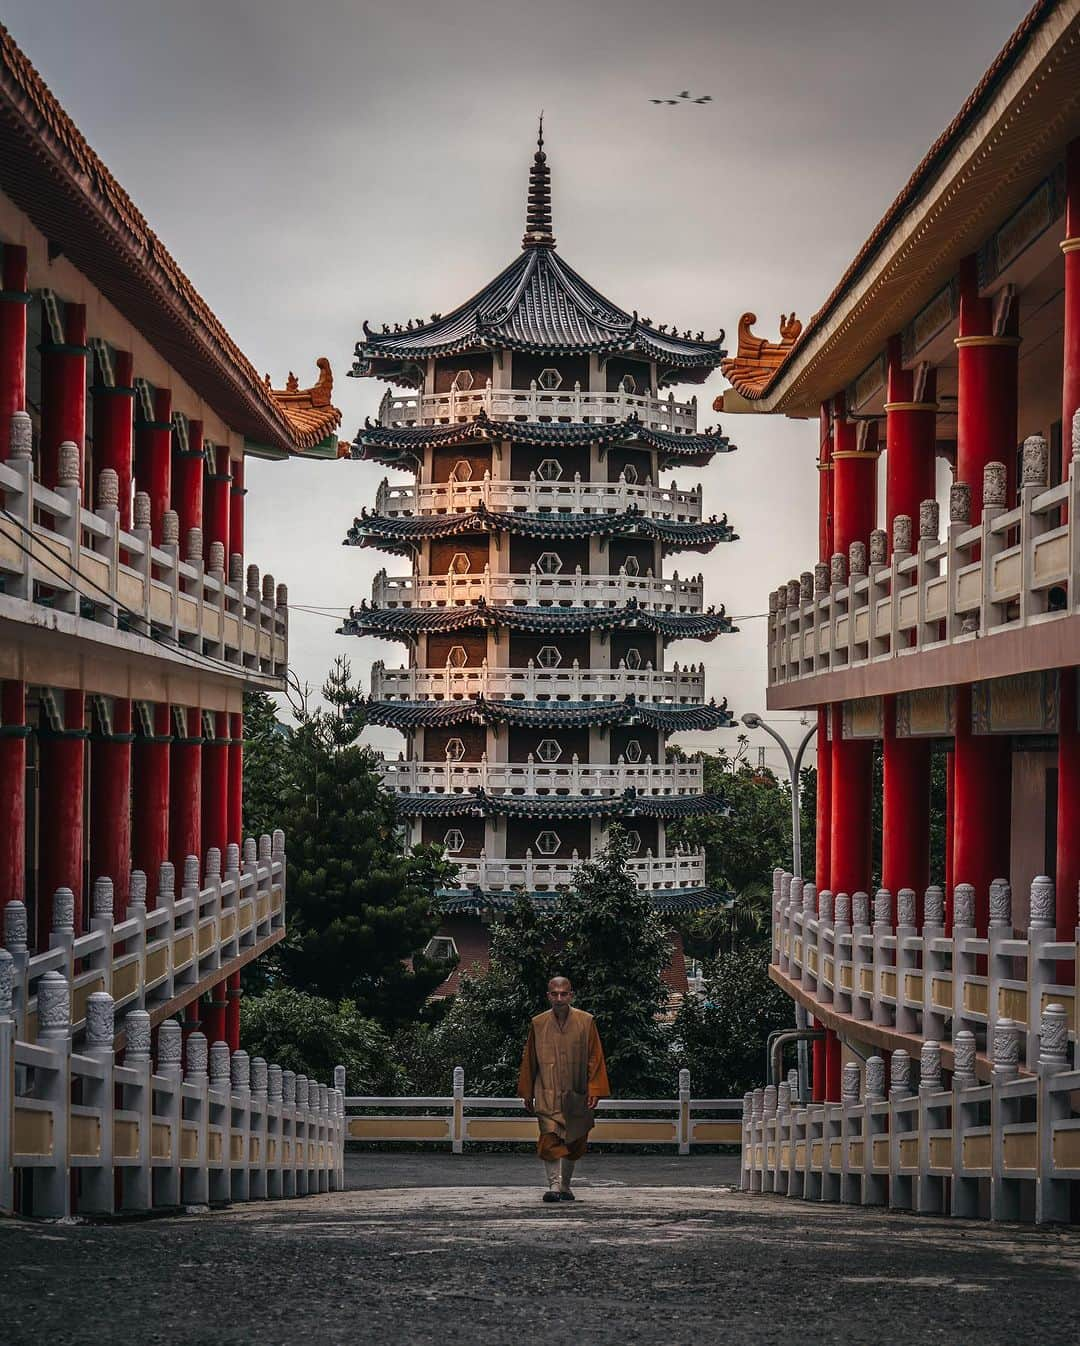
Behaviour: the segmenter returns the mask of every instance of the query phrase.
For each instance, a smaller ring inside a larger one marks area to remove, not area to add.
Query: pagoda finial
[[[525,233],[522,240],[522,247],[526,249],[537,247],[555,247],[552,223],[550,181],[550,173],[543,147],[543,115],[541,111],[536,151],[530,170]]]

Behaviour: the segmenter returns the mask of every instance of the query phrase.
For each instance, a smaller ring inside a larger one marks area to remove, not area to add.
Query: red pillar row
[[[921,927],[923,898],[929,880],[930,780],[930,742],[924,739],[896,737],[896,696],[885,696],[883,700],[883,767],[881,884],[892,896],[894,922],[896,913],[896,895],[900,888],[913,888],[916,894],[917,924]]]
[[[75,931],[82,931],[83,899],[85,768],[85,694],[71,689],[63,694],[63,727],[58,730],[39,729],[39,828],[40,838],[38,880],[37,926],[38,949],[47,948],[52,921],[52,899],[56,888],[69,887],[75,896]]]
[[[148,906],[153,904],[157,889],[157,878],[160,865],[169,857],[171,723],[170,706],[158,703],[153,710],[153,735],[137,737],[133,745],[133,865],[147,874],[148,886]]]
[[[871,801],[873,745],[869,740],[845,740],[842,736],[842,703],[832,706],[833,737],[832,746],[830,884],[834,892],[868,891],[870,886]]]
[[[116,351],[114,365],[114,384],[108,385],[104,382],[99,364],[93,391],[93,415],[95,464],[98,470],[110,468],[117,473],[119,494],[119,514],[121,527],[129,531],[132,523],[133,441],[133,415],[135,392],[133,381],[133,355],[126,351]]]
[[[0,912],[10,900],[25,901],[26,798],[25,793],[26,761],[26,742],[29,731],[26,722],[26,685],[23,681],[7,680],[0,684]]]
[[[876,424],[869,424],[866,441],[859,447],[857,423],[845,419],[845,405],[843,395],[834,399],[833,439],[831,456],[833,541],[835,551],[846,555],[853,540],[867,543],[876,525],[877,460]]]
[[[218,711],[215,715],[215,738],[204,740],[201,753],[201,784],[202,796],[201,819],[201,840],[203,849],[218,848],[223,855],[229,840],[239,840],[229,835],[229,714]]]
[[[124,918],[129,894],[132,844],[131,809],[132,707],[129,699],[115,698],[111,732],[107,735],[94,735],[91,740],[90,874],[92,878],[109,877],[114,883],[114,915],[118,921]]]
[[[229,527],[229,553],[244,555],[244,498],[247,492],[244,485],[245,469],[243,457],[231,461],[231,481],[229,491],[230,510]]]
[[[825,1102],[839,1102],[841,1097],[842,1067],[842,1048],[840,1039],[834,1031],[828,1029],[825,1045]]]
[[[69,303],[64,305],[64,339],[61,343],[42,341],[41,477],[44,485],[54,489],[58,482],[60,444],[71,440],[78,446],[80,457],[80,483],[82,479],[85,442],[85,413],[87,341],[86,309],[84,305]]]
[[[181,552],[185,550],[188,531],[194,528],[203,529],[204,516],[203,503],[203,422],[191,419],[188,423],[188,443],[185,449],[177,435],[173,435],[172,456],[173,490],[173,507],[178,514]],[[204,540],[204,558],[208,551]]]
[[[148,493],[150,500],[152,543],[159,546],[162,540],[162,517],[172,506],[171,416],[172,412],[172,395],[170,389],[158,388],[153,393],[153,420],[145,419],[141,406],[137,408],[135,427],[135,467],[136,489]]]
[[[952,884],[967,883],[975,886],[975,923],[978,934],[986,935],[989,919],[989,887],[992,879],[1010,876],[1011,779],[1011,745],[1007,737],[973,733],[971,720],[972,690],[969,684],[957,687],[954,750],[954,794]],[[946,916],[951,929],[952,910],[951,893]]]
[[[228,836],[230,841],[242,844],[243,834],[243,713],[233,713],[229,716],[228,779]]]
[[[201,820],[201,773],[203,742],[201,732],[201,711],[189,707],[184,711],[188,734],[174,738],[170,756],[169,855],[178,876],[183,873],[184,861],[189,854],[202,857]]]
[[[894,518],[900,514],[908,515],[917,526],[921,501],[936,498],[936,371],[930,371],[916,401],[914,372],[903,368],[899,337],[893,337],[888,344],[887,357],[888,363],[886,413],[886,498],[885,527],[890,536]]]
[[[209,557],[209,545],[215,541],[223,543],[225,559],[225,568],[227,573],[230,547],[231,498],[230,494],[231,480],[228,445],[215,445],[214,450],[214,468],[205,472],[204,485],[205,507],[205,555]]]
[[[832,887],[831,866],[832,746],[827,737],[828,719],[828,707],[819,707],[817,713],[818,720],[817,745],[817,782],[815,848],[815,880],[819,892]]]
[[[25,410],[27,311],[29,302],[27,253],[25,247],[4,243],[2,265],[2,292],[0,296],[0,461],[8,457],[10,420],[13,412]]]

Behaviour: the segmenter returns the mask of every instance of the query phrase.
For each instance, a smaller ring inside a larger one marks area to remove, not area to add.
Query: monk
[[[547,998],[551,1008],[532,1019],[519,1074],[518,1091],[527,1112],[539,1119],[538,1153],[544,1164],[548,1186],[542,1197],[543,1202],[574,1201],[571,1185],[575,1164],[584,1155],[598,1100],[611,1094],[603,1050],[592,1014],[573,1008],[574,991],[568,978],[558,975],[548,982]]]

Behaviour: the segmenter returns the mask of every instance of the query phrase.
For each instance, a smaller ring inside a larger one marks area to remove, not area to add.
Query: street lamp
[[[761,729],[771,737],[782,749],[789,772],[791,791],[792,829],[792,872],[795,877],[802,878],[802,862],[799,775],[804,754],[811,739],[817,731],[817,723],[813,724],[803,738],[794,754],[786,740],[756,713],[746,713],[741,716],[741,723],[749,729]]]

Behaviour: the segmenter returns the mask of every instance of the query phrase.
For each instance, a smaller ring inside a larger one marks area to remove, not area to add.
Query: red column
[[[232,713],[230,717],[230,741],[228,751],[228,841],[242,844],[243,832],[243,713]]]
[[[178,515],[181,550],[183,555],[189,530],[193,528],[203,529],[203,425],[201,421],[192,420],[188,422],[188,447],[184,448],[178,436],[173,436],[173,506]],[[204,558],[209,552],[204,539]]]
[[[819,414],[819,560],[828,563],[835,549],[833,535],[832,422],[828,403],[822,403]]]
[[[88,351],[86,343],[86,310],[84,304],[64,304],[64,342],[42,341],[42,366],[41,462],[43,483],[52,489],[58,484],[59,448],[62,442],[73,441],[80,449],[80,482],[82,482],[85,427],[86,362]]]
[[[954,849],[955,785],[955,752],[950,748],[946,753],[946,792],[945,815],[945,868],[944,885],[948,907],[948,901],[951,897]],[[951,920],[947,920],[947,928],[951,930]]]
[[[841,1097],[842,1061],[841,1041],[836,1033],[828,1029],[825,1046],[826,1066],[825,1093],[825,1100],[831,1102],[839,1102]]]
[[[229,714],[218,711],[215,715],[215,738],[205,740],[201,749],[202,797],[201,839],[204,849],[216,847],[223,853],[230,839],[228,810],[229,800]]]
[[[229,974],[227,981],[226,1039],[231,1051],[239,1051],[240,1043],[240,1008],[242,995],[240,971]]]
[[[169,857],[170,766],[172,736],[170,707],[166,704],[156,704],[153,714],[153,734],[136,737],[133,747],[133,866],[146,873],[148,882],[148,906],[155,900],[159,867]]]
[[[244,554],[244,498],[247,490],[244,485],[245,467],[243,458],[238,458],[231,461],[230,508],[229,530],[230,534],[230,554]]]
[[[972,691],[970,685],[961,685],[957,690],[955,745],[952,884],[967,883],[975,886],[975,921],[977,932],[983,935],[987,932],[989,916],[989,885],[993,879],[1010,875],[1011,771],[1011,746],[1008,738],[973,734],[971,726]],[[951,893],[946,916],[951,927]]]
[[[135,427],[135,465],[136,489],[148,493],[151,505],[151,534],[154,545],[160,545],[162,538],[162,515],[172,507],[171,415],[172,411],[172,395],[170,389],[158,388],[153,393],[154,407],[152,420],[143,419],[142,405],[137,405]]]
[[[2,273],[2,292],[0,296],[0,461],[8,457],[10,417],[14,412],[25,410],[27,307],[29,303],[27,253],[25,247],[4,243],[3,248]]]
[[[930,742],[920,738],[896,738],[896,696],[885,696],[883,700],[883,786],[882,809],[882,886],[892,894],[894,922],[896,909],[896,894],[901,887],[913,888],[916,894],[917,924],[921,927],[923,895],[929,882],[930,773]]]
[[[90,873],[92,879],[104,876],[112,879],[114,891],[114,911],[117,919],[123,919],[128,899],[131,864],[131,803],[132,707],[129,699],[116,698],[113,705],[112,728],[109,735],[93,735],[91,741]]]
[[[135,392],[133,384],[133,358],[131,352],[117,351],[115,355],[114,383],[108,386],[103,382],[101,369],[98,363],[93,391],[93,414],[95,467],[99,470],[112,468],[118,476],[120,525],[129,530],[132,524],[133,434],[133,411]]]
[[[936,496],[936,371],[929,372],[916,400],[915,372],[903,368],[899,337],[893,337],[888,344],[888,373],[886,410],[886,505],[884,527],[891,536],[893,518],[899,514],[909,515],[916,527],[921,503]]]
[[[877,470],[876,424],[868,424],[866,441],[859,448],[857,423],[845,419],[844,399],[842,395],[834,399],[833,441],[831,458],[832,468],[834,550],[847,556],[851,542],[856,540],[869,544],[870,534],[876,526],[876,492]]]
[[[870,740],[842,739],[842,702],[832,706],[833,735],[831,772],[832,780],[830,875],[831,886],[835,892],[868,891],[870,886],[871,799],[873,746]]]
[[[225,570],[228,571],[228,558],[230,553],[231,483],[228,445],[215,445],[214,450],[214,470],[205,472],[204,488],[205,494],[205,544],[208,557],[210,544],[216,541],[223,543],[225,559]]]
[[[1064,256],[1064,345],[1062,418],[1063,440],[1063,455],[1066,461],[1071,457],[1073,420],[1080,405],[1080,138],[1069,144],[1066,160],[1066,199],[1065,238],[1061,245]]]
[[[175,738],[172,744],[170,770],[169,846],[171,859],[178,875],[182,874],[185,859],[189,854],[202,857],[201,820],[201,759],[202,755],[201,712],[196,708],[186,708],[187,736]]]
[[[29,732],[26,723],[26,689],[23,681],[7,680],[0,683],[0,913],[8,902],[14,900],[25,901],[26,739]]]
[[[826,1076],[826,1038],[813,1041],[812,1046],[812,1102],[825,1102]],[[820,1028],[820,1024],[814,1019],[814,1026]]]
[[[227,1008],[226,989],[226,982],[223,980],[211,989],[208,1004],[203,1007],[202,1019],[203,1029],[209,1043],[227,1040],[226,1013]]]
[[[84,844],[85,760],[85,695],[82,691],[70,690],[63,693],[63,727],[60,731],[39,729],[39,837],[37,925],[39,949],[47,948],[51,924],[53,894],[58,887],[70,887],[75,897],[75,932],[82,932]]]
[[[832,746],[827,737],[828,709],[823,706],[818,708],[817,757],[817,782],[815,848],[815,880],[819,892],[832,886],[830,863],[831,840]]]

